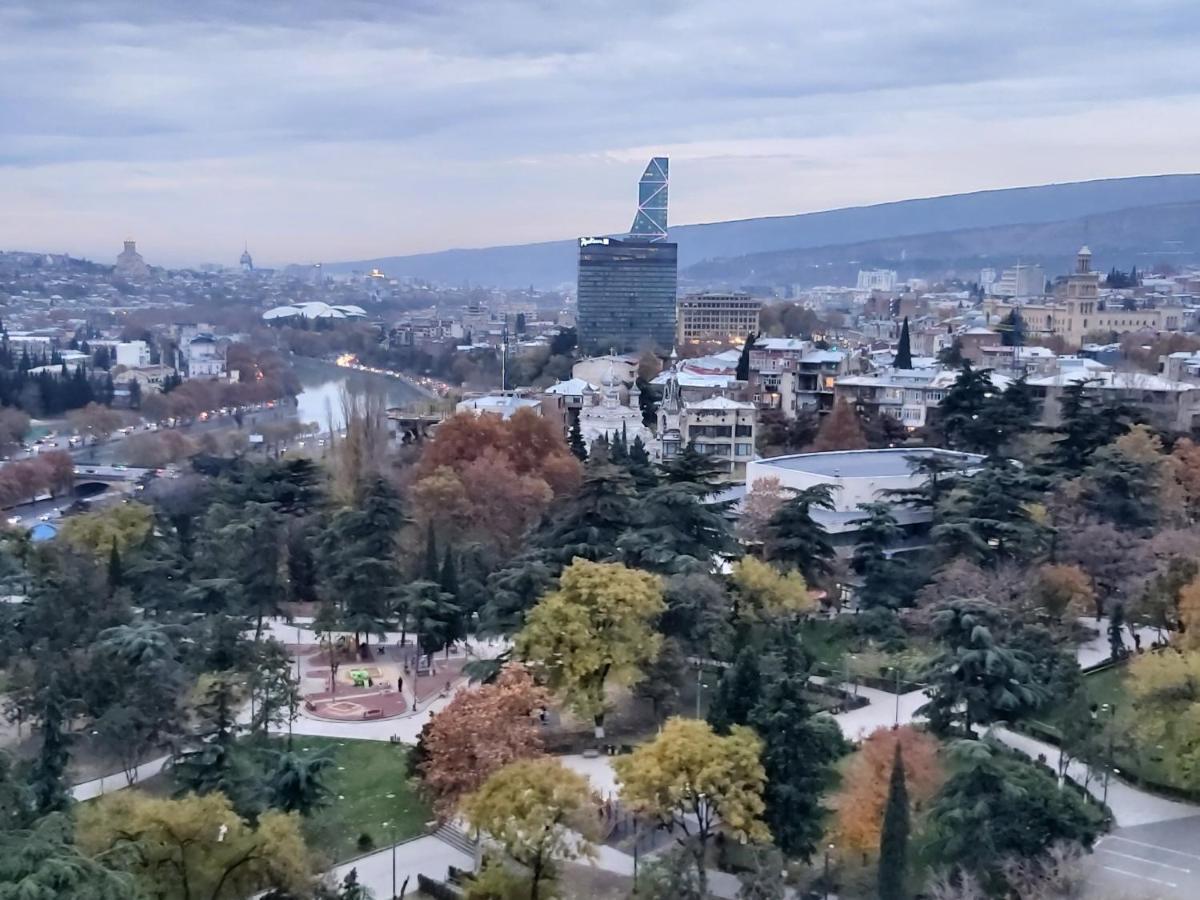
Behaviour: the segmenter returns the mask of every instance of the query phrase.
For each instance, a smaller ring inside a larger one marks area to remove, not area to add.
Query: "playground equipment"
[[[349,673],[352,684],[356,687],[368,687],[370,679],[367,670],[355,669]]]

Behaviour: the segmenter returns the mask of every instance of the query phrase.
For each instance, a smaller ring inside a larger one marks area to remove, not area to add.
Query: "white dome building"
[[[630,444],[639,436],[648,448],[654,436],[643,423],[640,405],[640,392],[635,383],[627,390],[611,364],[603,379],[598,393],[591,394],[592,404],[583,406],[579,413],[580,434],[588,446],[605,434],[610,440],[624,434]],[[622,393],[627,395],[627,403],[622,402]]]

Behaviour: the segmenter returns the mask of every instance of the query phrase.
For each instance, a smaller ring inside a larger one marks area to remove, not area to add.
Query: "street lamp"
[[[392,889],[391,894],[392,900],[396,900],[397,882],[396,857],[396,849],[395,830],[389,821],[382,822],[382,827],[389,830],[391,842],[391,861]]]
[[[895,696],[894,701],[895,705],[894,722],[893,730],[898,729],[900,714],[900,668],[893,666],[889,669],[895,674]]]
[[[822,883],[824,900],[828,900],[830,893],[830,857],[835,848],[835,844],[829,843],[826,848],[824,855],[824,867]]]
[[[703,671],[702,667],[698,666],[697,671],[696,709],[695,714],[696,719],[701,719],[701,704],[702,692],[708,685],[702,681]]]

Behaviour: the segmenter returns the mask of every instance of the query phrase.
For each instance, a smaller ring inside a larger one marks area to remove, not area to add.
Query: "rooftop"
[[[942,456],[948,460],[960,462],[964,467],[978,465],[985,458],[979,455],[959,453],[938,448],[891,448],[889,449],[820,452],[768,458],[757,461],[759,465],[767,465],[834,478],[904,477],[913,473],[908,457]]]

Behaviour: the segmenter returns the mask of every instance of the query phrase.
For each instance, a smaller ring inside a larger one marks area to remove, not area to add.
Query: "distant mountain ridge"
[[[1005,227],[1077,222],[1079,229],[1075,245],[1089,239],[1090,219],[1149,207],[1200,202],[1200,174],[1173,174],[1087,181],[974,192],[809,213],[672,227],[669,236],[679,244],[680,266],[686,281],[698,277],[733,278],[745,265],[738,262],[723,270],[716,262],[817,248],[860,247],[903,237],[941,235],[946,240],[956,232]],[[377,267],[392,275],[417,277],[450,284],[470,283],[512,287],[533,285],[548,287],[575,281],[577,245],[573,239],[520,245],[467,249],[325,264],[328,273],[345,273]]]

